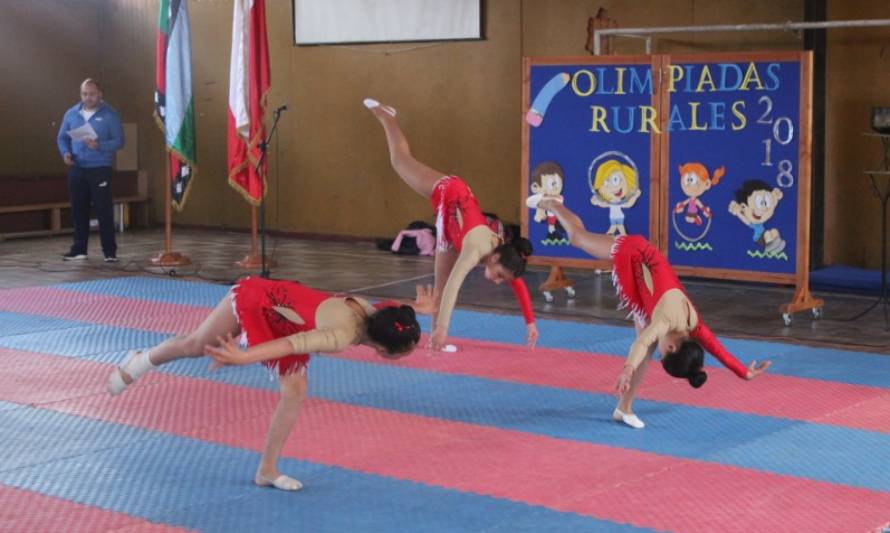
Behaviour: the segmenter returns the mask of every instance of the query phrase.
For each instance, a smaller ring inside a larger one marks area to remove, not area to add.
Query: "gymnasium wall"
[[[880,241],[881,235],[880,204],[870,191],[868,178],[862,171],[880,168],[882,164],[882,152],[879,139],[862,135],[870,130],[870,113],[873,106],[890,107],[890,27],[834,29],[827,32],[826,84],[826,123],[825,254],[826,264],[842,263],[874,269],[880,268]],[[890,19],[890,3],[883,0],[827,0],[828,18],[838,20],[869,19]]]
[[[369,95],[398,107],[400,120],[417,157],[440,171],[461,175],[471,183],[484,208],[518,221],[520,149],[520,58],[524,55],[585,55],[587,18],[603,6],[623,27],[801,21],[805,0],[672,0],[669,7],[662,0],[556,0],[488,0],[483,3],[484,41],[317,47],[293,47],[290,0],[267,0],[273,87],[269,104],[289,103],[272,156],[268,220],[271,228],[289,232],[363,237],[390,236],[410,220],[431,218],[428,204],[400,182],[390,168],[381,129],[360,104]],[[0,23],[4,35],[16,35],[21,47],[0,53],[22,72],[21,84],[2,84],[0,96],[24,103],[13,107],[13,119],[0,126],[0,143],[11,154],[0,161],[2,172],[61,170],[51,141],[62,110],[76,99],[77,81],[98,70],[108,100],[122,112],[125,121],[139,123],[139,164],[151,172],[155,221],[163,215],[162,139],[151,117],[157,0],[88,0],[76,3],[59,0],[1,0],[11,11]],[[869,196],[861,169],[879,162],[877,148],[862,139],[871,105],[883,98],[881,81],[890,76],[882,46],[890,30],[833,30],[829,31],[826,173],[826,260],[874,267],[879,262],[877,202]],[[194,88],[197,113],[199,171],[185,211],[174,215],[179,224],[248,228],[249,208],[226,183],[225,129],[232,4],[229,0],[191,0]],[[802,40],[790,32],[669,35],[656,41],[656,52],[675,52],[802,48]],[[827,0],[830,19],[890,18],[890,7],[881,0]],[[624,38],[613,43],[616,53],[643,53],[642,42]],[[99,28],[95,33],[81,33],[83,27]],[[38,57],[41,69],[30,67]]]
[[[285,231],[360,236],[390,235],[412,219],[431,217],[428,204],[399,182],[389,166],[382,131],[361,106],[362,97],[371,96],[398,107],[401,122],[417,157],[434,168],[468,178],[484,207],[510,220],[518,220],[520,58],[524,55],[585,55],[587,17],[596,13],[589,1],[544,2],[505,0],[484,1],[485,41],[320,47],[293,47],[290,2],[283,0],[267,1],[273,86],[270,103],[288,102],[290,106],[281,127],[277,169],[273,163],[269,218],[271,226]],[[175,219],[180,223],[245,227],[249,223],[248,210],[239,197],[225,185],[225,130],[231,1],[191,2],[195,90],[197,97],[200,170],[186,211]],[[140,95],[131,105],[143,132],[151,128],[152,46],[155,2],[144,0],[107,0],[108,19],[114,23],[108,34],[106,61],[119,76],[121,90]],[[671,10],[663,10],[663,1],[602,3],[624,26],[789,19],[802,12],[801,2],[732,1],[717,9],[692,0],[673,2]],[[664,43],[672,49],[732,49],[743,43],[750,48],[800,46],[796,40],[783,35],[736,37],[719,45],[701,38]],[[151,130],[140,149],[143,165],[160,173],[160,137]],[[137,44],[135,57],[117,53],[127,43]],[[630,53],[640,50],[639,42],[618,43]]]
[[[67,108],[79,101],[79,85],[85,77],[101,77],[100,44],[105,23],[98,23],[102,0],[84,0],[76,2],[61,0],[0,0],[0,34],[2,41],[0,48],[0,65],[3,71],[3,80],[0,84],[0,107],[2,114],[0,121],[0,175],[10,174],[62,172],[65,167],[54,143],[62,117]]]
[[[369,95],[396,106],[416,155],[434,168],[468,177],[485,205],[511,219],[517,216],[519,149],[518,119],[519,95],[520,2],[489,2],[485,15],[487,40],[450,43],[411,43],[333,47],[293,47],[290,1],[272,0],[266,3],[273,82],[269,105],[288,102],[290,108],[280,125],[279,144],[273,146],[268,214],[270,226],[284,231],[369,237],[390,235],[413,219],[430,218],[429,205],[400,182],[390,168],[382,129],[360,102]],[[228,1],[190,3],[193,38],[193,73],[198,115],[199,171],[185,213],[175,215],[176,223],[248,227],[249,207],[226,183],[225,138],[232,3]],[[108,50],[119,50],[124,43],[138,43],[135,58],[110,53],[108,59],[125,80],[119,86],[142,99],[132,104],[141,131],[150,131],[140,149],[143,165],[157,174],[161,172],[162,143],[150,116],[153,75],[153,31],[156,2],[144,0],[107,1],[114,30],[109,33]],[[160,202],[156,204],[156,214],[162,214]]]

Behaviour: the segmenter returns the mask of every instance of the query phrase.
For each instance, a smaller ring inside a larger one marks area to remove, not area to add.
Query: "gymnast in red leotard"
[[[758,364],[753,360],[747,368],[725,348],[700,318],[697,311],[688,298],[684,288],[664,256],[644,238],[638,235],[613,237],[586,231],[581,220],[558,200],[546,197],[529,197],[529,207],[546,209],[555,213],[569,236],[570,243],[595,257],[603,259],[611,258],[613,262],[613,281],[622,306],[630,310],[635,319],[637,337],[630,349],[626,363],[616,383],[616,389],[621,399],[612,417],[638,429],[645,425],[632,411],[632,402],[649,360],[656,347],[660,353],[663,367],[672,376],[687,379],[694,388],[702,387],[708,376],[703,370],[703,349],[709,352],[739,377],[751,380],[769,368],[769,360]]]
[[[539,335],[528,289],[521,277],[525,270],[527,257],[532,253],[531,241],[517,236],[511,243],[505,244],[500,236],[490,229],[475,197],[465,182],[456,176],[445,175],[416,160],[411,153],[408,143],[395,118],[396,110],[367,98],[364,103],[374,114],[384,127],[392,165],[401,178],[413,189],[424,197],[430,198],[436,216],[437,240],[435,267],[433,330],[430,341],[433,350],[441,349],[446,341],[451,317],[460,288],[469,272],[477,265],[484,265],[486,279],[497,284],[509,282],[522,309],[527,328],[527,345],[534,348]]]
[[[280,397],[269,428],[264,449],[254,480],[256,484],[290,491],[302,488],[301,482],[279,472],[277,463],[287,438],[295,423],[308,389],[307,367],[311,353],[336,353],[355,345],[365,345],[377,351],[383,357],[395,360],[412,352],[420,338],[420,329],[414,311],[431,313],[432,301],[429,288],[418,287],[418,297],[412,306],[389,302],[373,305],[361,298],[335,296],[294,282],[248,277],[238,282],[195,331],[187,335],[174,337],[150,349],[130,351],[122,365],[111,372],[107,383],[110,395],[118,395],[137,379],[158,366],[183,358],[201,357],[207,352],[214,360],[213,367],[260,362],[278,374]]]

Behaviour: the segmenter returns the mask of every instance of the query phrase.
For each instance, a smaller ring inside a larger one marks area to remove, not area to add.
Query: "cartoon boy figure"
[[[767,254],[778,254],[785,248],[786,242],[781,238],[778,230],[774,228],[767,230],[764,225],[774,214],[779,201],[784,196],[780,188],[771,188],[769,184],[761,180],[746,180],[735,193],[735,200],[729,203],[729,212],[734,215],[753,230],[753,241],[762,247]]]
[[[535,195],[546,196],[554,198],[559,202],[563,201],[562,193],[564,181],[564,171],[558,163],[551,161],[546,161],[537,165],[532,172],[531,192]],[[559,223],[555,214],[538,207],[534,215],[534,222],[542,222],[546,220],[548,231],[548,239],[559,240],[566,238],[565,231]]]
[[[617,232],[622,235],[627,235],[624,225],[625,216],[622,209],[630,208],[634,205],[641,195],[638,183],[637,173],[633,168],[614,159],[610,159],[603,162],[596,171],[593,187],[591,202],[595,206],[609,209],[609,216],[610,226],[606,234],[613,235]]]
[[[712,215],[710,208],[704,205],[700,200],[701,195],[713,186],[718,184],[721,178],[725,173],[725,167],[721,166],[714,171],[713,177],[709,177],[708,171],[704,165],[696,162],[683,164],[679,167],[681,188],[687,199],[676,204],[673,212],[678,215],[685,212],[684,217],[687,223],[700,226],[704,223],[702,217],[710,219]]]

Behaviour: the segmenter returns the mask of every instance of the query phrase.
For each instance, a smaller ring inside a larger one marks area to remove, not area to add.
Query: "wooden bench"
[[[61,234],[73,232],[73,228],[63,226],[63,210],[70,209],[70,201],[58,199],[61,193],[57,189],[51,192],[47,192],[46,196],[51,197],[52,201],[38,202],[33,201],[35,197],[33,193],[22,195],[25,202],[11,205],[0,205],[0,216],[21,213],[45,211],[49,213],[49,227],[19,231],[8,231],[0,225],[0,240],[11,238]],[[120,232],[124,231],[126,221],[130,218],[130,206],[136,204],[146,204],[149,199],[147,191],[147,173],[143,171],[129,173],[117,172],[112,179],[117,179],[119,174],[124,177],[132,173],[131,181],[135,180],[135,183],[122,184],[122,195],[113,197],[113,204],[117,214],[117,225]],[[44,181],[53,188],[58,189],[60,180],[58,176],[53,176],[42,180],[38,177],[34,179],[39,182]],[[141,224],[147,227],[147,209],[142,208]],[[67,187],[64,192],[67,196]]]

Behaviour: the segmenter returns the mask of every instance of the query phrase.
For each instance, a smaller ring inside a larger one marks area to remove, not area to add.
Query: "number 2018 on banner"
[[[764,112],[757,120],[758,124],[771,125],[772,138],[763,139],[764,151],[764,159],[761,166],[773,166],[771,155],[773,140],[782,146],[788,145],[794,139],[794,125],[789,117],[772,118],[773,103],[770,97],[765,95],[758,98],[758,103],[765,106]],[[782,159],[777,164],[778,172],[776,178],[777,183],[780,187],[789,188],[794,185],[793,164],[790,159]]]

